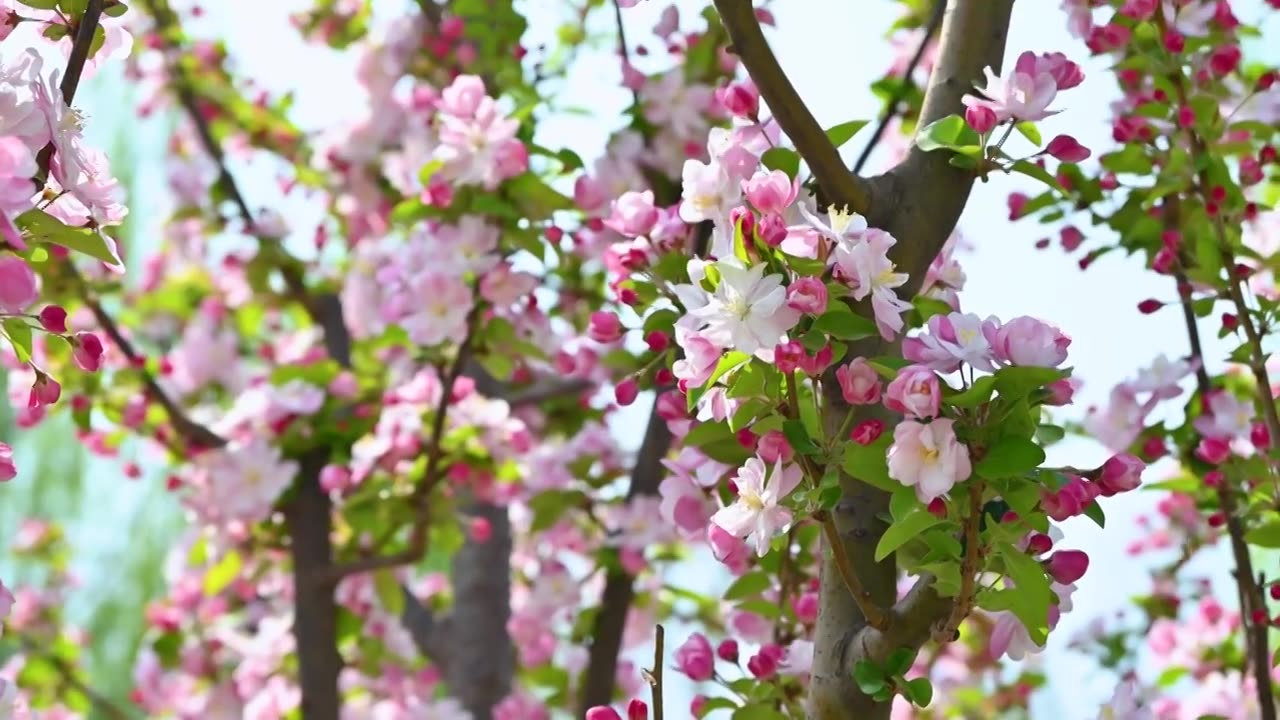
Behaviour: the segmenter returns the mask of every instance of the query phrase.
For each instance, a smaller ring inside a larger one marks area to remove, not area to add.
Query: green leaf
[[[1019,160],[1010,165],[1010,170],[1038,180],[1061,193],[1066,194],[1066,190],[1060,183],[1055,176],[1049,173],[1046,169],[1035,163],[1024,160]]]
[[[853,676],[859,688],[864,694],[873,695],[885,687],[886,683],[885,675],[881,667],[868,660],[859,660],[855,665]]]
[[[1026,121],[1015,124],[1016,130],[1033,144],[1039,147],[1042,143],[1042,138],[1040,133],[1034,122]]]
[[[800,156],[794,151],[787,148],[776,147],[765,151],[761,157],[761,162],[768,168],[772,170],[780,170],[784,172],[794,181],[799,171]]]
[[[989,401],[996,386],[996,380],[994,376],[983,376],[976,379],[968,389],[950,396],[944,395],[943,399],[945,403],[955,407],[966,408],[972,408],[977,407]]]
[[[1001,368],[995,373],[996,388],[1002,398],[1015,399],[1027,396],[1033,391],[1047,386],[1068,376],[1066,371],[1050,368],[1023,366]]]
[[[875,549],[875,561],[880,562],[906,543],[917,537],[925,531],[944,521],[921,507],[890,525],[882,536]]]
[[[392,569],[386,568],[373,573],[375,591],[380,602],[385,610],[394,617],[399,617],[404,609],[405,600],[401,586]]]
[[[8,338],[20,363],[27,363],[32,358],[32,329],[24,319],[13,317],[3,319],[3,332]]]
[[[801,421],[797,419],[787,419],[783,425],[783,433],[791,447],[799,454],[811,456],[821,454],[821,449],[813,442]]]
[[[1045,461],[1045,453],[1037,444],[1028,439],[1016,436],[1006,436],[995,443],[975,466],[974,471],[982,477],[991,479],[1020,476],[1037,468]]]
[[[758,703],[741,707],[736,710],[732,716],[732,720],[786,720],[787,716],[774,708],[771,705]]]
[[[1280,548],[1280,520],[1272,519],[1259,526],[1253,528],[1245,533],[1245,541],[1252,545],[1265,548]]]
[[[236,579],[242,568],[242,559],[237,551],[231,550],[220,559],[218,563],[206,571],[203,581],[203,590],[206,596],[212,597],[221,592]]]
[[[869,123],[864,120],[855,120],[839,124],[825,131],[828,138],[835,147],[839,148],[847,142],[858,132]]]
[[[44,10],[54,10],[58,5],[58,0],[19,0],[20,3],[29,7]]]
[[[762,571],[755,571],[745,574],[733,582],[723,595],[724,600],[735,600],[750,597],[760,596],[773,584],[769,575]]]
[[[916,706],[922,708],[926,707],[931,703],[933,696],[933,690],[930,681],[927,677],[919,677],[908,681],[903,688],[903,695]]]
[[[852,441],[847,444],[841,466],[843,470],[855,479],[882,490],[893,492],[903,486],[889,476],[887,465],[887,450],[893,438],[891,431],[886,431],[874,442],[865,446]]]
[[[931,123],[918,131],[916,143],[923,151],[929,152],[941,149],[949,149],[969,153],[980,145],[980,139],[975,131],[968,127],[963,118],[958,115],[951,115]]]
[[[21,214],[15,220],[17,227],[33,241],[56,244],[97,259],[118,269],[123,269],[123,262],[118,253],[116,242],[100,232],[84,228],[75,228],[67,226],[59,220],[39,209],[32,209]]]
[[[884,666],[884,674],[888,677],[898,677],[903,675],[910,670],[917,653],[907,648],[900,648],[895,650],[885,659]]]
[[[434,159],[424,165],[419,172],[419,180],[423,186],[429,185],[434,174],[444,167],[444,162],[438,159]]]
[[[1087,517],[1092,520],[1101,528],[1105,528],[1105,515],[1099,503],[1095,500],[1084,508],[1083,514]]]
[[[874,321],[846,309],[844,310],[831,310],[818,317],[814,322],[813,329],[826,334],[836,339],[851,341],[872,337],[878,335],[878,330]]]
[[[553,212],[572,209],[574,205],[573,201],[552,188],[536,175],[527,172],[508,181],[506,187],[515,203],[529,220],[544,220],[549,218]]]
[[[1053,595],[1049,579],[1040,563],[1007,543],[996,544],[996,550],[1004,562],[1006,572],[1015,585],[1012,594],[1010,609],[1023,623],[1035,644],[1043,646],[1047,637],[1049,604]]]
[[[110,17],[119,17],[124,15],[128,8],[126,4],[122,2],[115,2],[117,3],[104,7],[103,14]]]

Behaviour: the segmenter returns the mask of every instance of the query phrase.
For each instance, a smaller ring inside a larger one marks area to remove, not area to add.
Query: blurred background
[[[166,468],[128,443],[117,458],[90,457],[75,440],[71,420],[63,415],[35,429],[16,429],[8,406],[0,403],[0,439],[13,444],[23,473],[0,489],[0,537],[9,542],[23,518],[37,517],[60,523],[68,533],[78,585],[69,598],[68,613],[89,635],[89,674],[97,688],[114,697],[128,696],[145,603],[163,590],[163,558],[184,523],[181,508],[165,488]],[[1135,309],[1139,300],[1173,296],[1171,282],[1141,270],[1139,260],[1107,254],[1084,273],[1055,243],[1043,251],[1033,245],[1051,229],[1007,221],[1006,197],[1027,184],[1014,178],[996,178],[976,189],[960,228],[972,247],[959,255],[969,281],[960,298],[964,311],[1009,318],[1026,313],[1054,322],[1073,338],[1070,364],[1085,383],[1067,417],[1078,420],[1090,405],[1104,403],[1111,388],[1162,354],[1183,355],[1187,348],[1181,317],[1172,311],[1144,317]],[[366,101],[354,75],[355,55],[304,43],[288,21],[291,13],[308,8],[310,0],[213,0],[187,29],[195,36],[225,40],[237,75],[275,94],[294,93],[293,121],[304,130],[321,132],[355,118]],[[781,62],[823,126],[879,116],[881,103],[866,89],[895,56],[884,36],[901,9],[887,0],[805,0],[774,4],[778,27],[769,37]],[[1070,720],[1094,718],[1116,682],[1065,646],[1092,619],[1116,614],[1150,581],[1123,548],[1142,534],[1135,520],[1154,505],[1156,494],[1137,492],[1108,499],[1105,531],[1082,518],[1066,523],[1067,546],[1089,551],[1092,565],[1045,653],[1036,659],[1051,681],[1033,707],[1033,717]],[[122,62],[111,62],[82,86],[76,103],[88,117],[88,136],[106,151],[129,194],[130,215],[122,231],[133,266],[154,247],[168,211],[164,153],[172,117],[161,113],[141,119],[135,111],[144,90],[125,80]],[[542,146],[572,148],[590,163],[617,128],[631,95],[621,85],[612,12],[597,12],[592,42],[574,64],[559,95],[568,104],[588,109],[592,115],[563,114],[540,126]],[[1109,140],[1113,79],[1065,29],[1065,18],[1053,0],[1016,2],[1007,59],[1024,50],[1063,51],[1086,67],[1086,83],[1057,100],[1062,114],[1042,124],[1045,137],[1068,131],[1088,147],[1103,148]],[[253,206],[275,208],[298,233],[301,251],[323,209],[301,197],[283,198],[272,169],[233,161],[232,169]],[[541,44],[551,47],[570,10],[562,0],[530,0],[519,4],[531,23],[525,44],[534,60]],[[701,555],[674,570],[672,582],[712,594],[726,586],[729,578],[711,558]],[[1090,467],[1106,459],[1107,450],[1086,438],[1069,438],[1051,449],[1049,462]],[[632,45],[654,41],[651,29],[670,0],[652,0],[623,14]],[[640,401],[615,416],[612,428],[627,449],[638,447],[651,403]],[[0,575],[10,587],[42,582],[38,569],[17,564],[0,552]],[[1228,582],[1229,555],[1201,556],[1198,572]],[[418,12],[407,0],[374,0],[375,19]],[[1280,61],[1280,44],[1257,41],[1245,51],[1249,60]],[[685,708],[696,688],[678,683],[668,675],[669,707]],[[1261,0],[1235,0],[1235,13],[1250,20],[1267,11]],[[685,22],[694,24],[706,1],[676,0]],[[667,648],[678,646],[693,628],[670,625]],[[17,33],[0,48],[4,58],[21,51],[25,41]],[[870,127],[843,147],[851,161],[861,150]],[[1272,13],[1263,36],[1280,33],[1280,13]],[[656,54],[635,59],[637,66],[664,61]],[[1211,341],[1206,356],[1222,357],[1221,343]],[[1107,239],[1091,233],[1086,220],[1078,225],[1091,240]],[[1168,468],[1156,466],[1147,477],[1153,480]],[[637,664],[649,665],[648,653],[638,654]],[[62,59],[44,49],[56,68]]]

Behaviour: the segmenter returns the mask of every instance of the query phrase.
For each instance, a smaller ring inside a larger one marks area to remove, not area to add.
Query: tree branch
[[[950,166],[948,153],[922,151],[913,144],[906,159],[887,173],[872,179],[874,203],[867,214],[869,225],[887,230],[899,241],[893,250],[893,261],[912,278],[902,292],[904,296],[912,295],[923,280],[924,273],[951,234],[966,204],[975,179],[974,172]],[[1002,64],[1013,0],[949,0],[941,30],[938,62],[931,76],[917,126],[921,128],[948,115],[964,113],[961,97],[970,92],[988,65],[998,72]]]
[[[612,700],[618,660],[624,629],[635,594],[633,576],[619,566],[609,571],[593,627],[589,658],[579,706],[578,717],[585,716],[587,709],[597,705],[608,705]],[[664,468],[661,462],[671,447],[673,439],[666,421],[658,414],[656,398],[644,438],[632,471],[627,500],[640,496],[655,495],[664,473]]]
[[[845,206],[864,215],[872,205],[872,187],[849,171],[836,148],[806,106],[780,66],[763,34],[751,0],[715,0],[715,5],[733,45],[733,51],[741,60],[780,127],[793,142],[829,201],[836,206]]]
[[[883,137],[892,119],[899,114],[901,105],[909,91],[915,89],[915,83],[912,77],[922,61],[927,49],[937,35],[942,23],[947,0],[934,0],[934,5],[918,46],[903,72],[903,80],[885,104],[881,117],[866,145],[853,166],[852,171],[855,175],[861,173],[875,148]]]

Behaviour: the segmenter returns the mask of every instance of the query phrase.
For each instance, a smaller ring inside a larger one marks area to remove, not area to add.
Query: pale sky
[[[961,300],[965,311],[1001,316],[1032,315],[1054,322],[1073,338],[1070,363],[1085,383],[1071,417],[1077,420],[1089,404],[1103,402],[1112,386],[1133,375],[1160,353],[1185,354],[1186,341],[1180,313],[1173,309],[1150,316],[1139,315],[1135,304],[1148,297],[1171,298],[1174,290],[1168,280],[1140,270],[1139,261],[1108,254],[1084,274],[1057,247],[1037,252],[1032,243],[1058,229],[1006,221],[1005,198],[1014,188],[1038,192],[1027,180],[998,177],[976,188],[960,226],[976,250],[960,257],[969,280]],[[837,0],[775,2],[778,29],[770,32],[771,42],[789,76],[823,126],[879,116],[880,104],[866,88],[888,65],[891,55],[882,35],[897,15],[897,3]],[[293,119],[306,130],[330,127],[352,117],[362,102],[347,58],[326,48],[302,45],[286,20],[289,12],[311,4],[303,0],[220,0],[204,3],[209,15],[197,34],[226,38],[240,75],[252,75],[263,88],[296,91]],[[1138,492],[1107,500],[1108,529],[1102,532],[1088,520],[1067,522],[1064,546],[1088,550],[1093,561],[1075,596],[1075,610],[1064,617],[1043,657],[1049,676],[1070,679],[1052,686],[1035,716],[1062,720],[1091,720],[1114,686],[1114,679],[1093,671],[1093,663],[1063,650],[1074,631],[1098,615],[1111,614],[1148,586],[1147,578],[1118,550],[1138,535],[1132,517],[1150,508],[1155,496]],[[1041,126],[1045,138],[1069,131],[1088,147],[1105,148],[1110,141],[1108,104],[1115,95],[1111,80],[1065,30],[1065,19],[1048,0],[1016,3],[1007,59],[1022,50],[1063,51],[1086,66],[1086,83],[1061,95],[1055,106],[1065,111]],[[598,110],[597,118],[571,118],[541,127],[540,144],[572,147],[588,160],[598,153],[629,97],[620,87],[612,40],[581,58],[565,92],[575,104]],[[1049,462],[1089,467],[1107,459],[1106,450],[1088,440],[1072,439],[1050,449]],[[565,4],[556,0],[531,0],[523,4],[533,26],[530,37],[548,38],[563,17]],[[238,173],[252,206],[278,204],[279,192],[264,173]],[[661,0],[625,12],[631,42],[648,42]],[[638,446],[648,405],[641,401],[619,418],[614,427],[624,445]],[[98,121],[111,114],[106,98],[119,98],[118,91],[90,81],[81,102]],[[723,587],[703,563],[678,571],[677,578],[708,591]],[[146,217],[145,231],[157,230],[161,219],[148,200],[131,199],[135,217]],[[693,690],[668,682],[668,707],[685,708]],[[144,179],[150,198],[163,194],[163,172],[154,164]],[[287,220],[315,214],[290,201],[283,208]],[[675,4],[691,19],[707,3],[681,0]],[[851,161],[862,148],[866,131],[843,147]],[[689,630],[668,627],[668,647],[679,645]],[[403,0],[375,0],[379,11],[400,12]],[[1222,344],[1207,332],[1207,356],[1220,357]],[[1107,237],[1090,232],[1085,218],[1080,227],[1095,246]],[[160,140],[153,121],[132,127]],[[117,535],[117,526],[88,530],[95,537]],[[139,151],[155,159],[163,149],[155,144]],[[1237,12],[1252,18],[1248,4],[1237,2]],[[1224,552],[1218,573],[1230,563]],[[130,118],[112,117],[113,122],[134,123]],[[101,127],[94,135],[109,137]]]

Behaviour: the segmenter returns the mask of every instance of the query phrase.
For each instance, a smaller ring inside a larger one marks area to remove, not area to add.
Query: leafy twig
[[[653,669],[644,671],[646,679],[650,685],[652,690],[653,720],[663,720],[664,715],[663,666],[665,655],[664,647],[665,633],[663,625],[657,623],[656,631]]]

